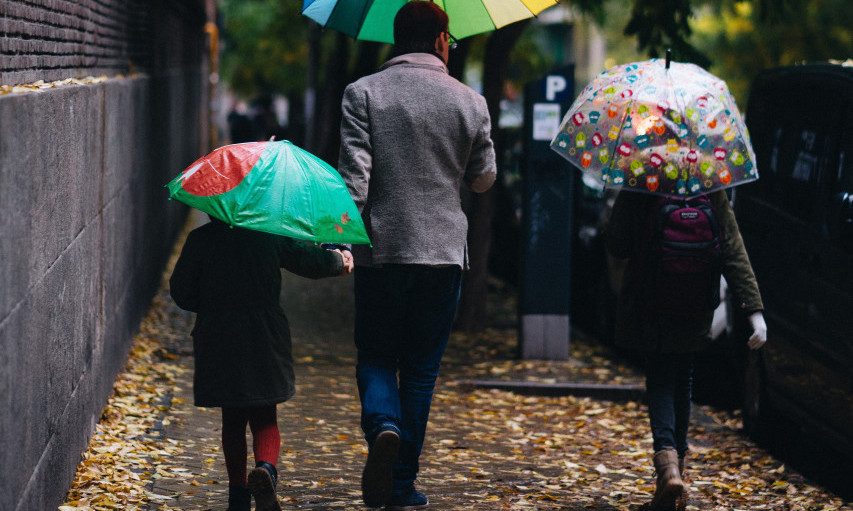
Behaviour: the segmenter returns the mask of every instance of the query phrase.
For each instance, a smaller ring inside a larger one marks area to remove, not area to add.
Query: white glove
[[[759,349],[764,345],[767,340],[767,327],[762,312],[758,311],[750,315],[748,319],[753,329],[753,332],[748,341],[748,347],[753,350]]]

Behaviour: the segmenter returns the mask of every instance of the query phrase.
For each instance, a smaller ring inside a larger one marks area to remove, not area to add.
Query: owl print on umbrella
[[[604,72],[586,86],[563,118],[560,129],[550,147],[583,171],[592,173],[608,186],[667,196],[687,197],[756,180],[758,176],[754,154],[746,127],[725,82],[695,65],[654,59],[647,61],[618,66]]]

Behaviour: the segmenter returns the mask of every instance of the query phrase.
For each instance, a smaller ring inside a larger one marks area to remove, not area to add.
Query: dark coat
[[[219,221],[213,221],[189,233],[170,280],[170,292],[178,307],[198,313],[192,333],[195,359],[194,396],[196,406],[229,407],[270,405],[288,400],[294,394],[294,378],[290,331],[288,321],[279,303],[281,288],[281,267],[309,279],[341,275],[343,264],[339,254],[280,236],[238,228],[232,228]]]
[[[620,347],[647,352],[668,353],[696,352],[704,348],[711,342],[711,327],[714,311],[710,310],[705,313],[691,316],[665,316],[649,314],[643,305],[643,298],[633,284],[639,253],[639,238],[644,229],[648,210],[655,204],[657,197],[647,194],[632,192],[620,192],[614,204],[612,213],[606,229],[606,246],[613,257],[628,259],[617,306],[616,343]],[[737,307],[747,313],[763,310],[759,289],[730,204],[725,191],[716,191],[708,196],[714,206],[720,226],[722,241],[722,272]]]

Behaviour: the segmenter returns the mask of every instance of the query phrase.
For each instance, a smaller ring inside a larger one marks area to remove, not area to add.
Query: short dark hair
[[[421,52],[434,53],[435,38],[448,30],[449,19],[447,14],[437,5],[431,1],[419,0],[413,0],[404,4],[397,13],[394,20],[394,39],[396,53]]]

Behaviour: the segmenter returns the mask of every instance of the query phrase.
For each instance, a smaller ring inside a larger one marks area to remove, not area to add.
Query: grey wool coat
[[[461,208],[460,186],[463,182],[475,192],[484,192],[493,184],[496,175],[495,154],[490,134],[491,122],[484,98],[449,75],[443,61],[431,53],[411,53],[395,57],[385,63],[377,73],[362,78],[346,87],[342,103],[341,144],[339,169],[363,218],[373,246],[355,245],[353,250],[356,266],[380,266],[384,264],[414,264],[467,267],[467,220]]]
[[[290,333],[288,321],[279,303],[281,288],[281,267],[309,279],[340,275],[343,268],[342,258],[337,253],[280,236],[228,226],[222,222],[215,220],[190,232],[170,278],[170,293],[179,307],[198,313],[192,333],[195,364],[193,392],[196,406],[215,407],[238,407],[270,405],[285,401],[293,395],[295,387]]]
[[[612,213],[605,232],[607,249],[615,257],[628,259],[618,300],[616,316],[616,344],[623,348],[650,353],[682,353],[699,351],[710,344],[713,309],[699,315],[681,316],[660,316],[647,313],[644,307],[644,298],[632,284],[637,270],[639,234],[643,232],[648,210],[657,200],[653,195],[633,192],[620,192],[614,204]],[[722,273],[735,300],[736,307],[746,313],[764,310],[756,280],[732,209],[725,191],[717,191],[707,195],[715,208],[720,227],[722,242]]]

